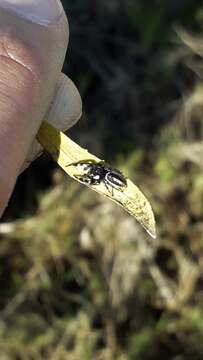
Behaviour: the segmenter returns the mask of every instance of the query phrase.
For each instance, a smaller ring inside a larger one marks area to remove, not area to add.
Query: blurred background
[[[203,359],[203,131],[203,1],[187,0],[70,0],[63,3],[69,19],[70,29],[70,44],[63,70],[76,82],[82,96],[84,109],[82,119],[68,133],[72,139],[120,169],[142,189],[152,204],[157,222],[158,238],[152,241],[134,219],[117,206],[68,178],[46,154],[32,164],[20,177],[8,208],[0,225],[0,359],[7,360],[64,360],[150,360],[154,359],[193,360]]]

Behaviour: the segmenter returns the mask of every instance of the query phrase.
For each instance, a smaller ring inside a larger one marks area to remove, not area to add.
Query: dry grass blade
[[[84,184],[84,182],[80,180],[84,173],[82,169],[78,167],[78,163],[87,162],[96,164],[101,163],[102,160],[88,152],[88,150],[84,149],[70,139],[63,133],[59,131],[48,123],[44,122],[43,123],[37,135],[38,140],[45,150],[49,152],[57,163],[60,165],[67,174],[76,180]],[[110,189],[113,191],[110,191],[103,181],[96,185],[86,184],[89,187],[99,193],[109,198],[124,208],[129,213],[134,216],[137,220],[154,239],[156,236],[155,221],[153,212],[150,203],[136,185],[128,179],[126,178],[127,186],[121,190],[116,188]]]

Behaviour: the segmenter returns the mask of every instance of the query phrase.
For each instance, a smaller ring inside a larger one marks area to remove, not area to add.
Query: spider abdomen
[[[108,171],[106,174],[105,178],[108,184],[115,188],[122,188],[127,186],[127,183],[125,177],[123,175],[116,171]]]

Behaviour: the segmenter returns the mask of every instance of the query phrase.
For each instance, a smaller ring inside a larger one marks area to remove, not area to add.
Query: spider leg
[[[73,162],[66,164],[66,167],[71,166],[76,166],[82,164],[103,164],[106,162],[103,160],[99,161],[99,162],[93,159],[83,159],[85,160],[81,160],[79,161]]]
[[[75,178],[82,182],[86,184],[91,184],[91,179],[86,175],[73,175]]]

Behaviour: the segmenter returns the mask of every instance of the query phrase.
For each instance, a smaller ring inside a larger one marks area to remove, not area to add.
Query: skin
[[[73,83],[63,75],[61,75],[61,71],[68,43],[68,27],[67,20],[63,12],[60,17],[53,18],[50,23],[42,25],[31,21],[0,6],[0,216],[1,216],[7,204],[15,184],[17,178],[22,169],[36,157],[40,150],[39,145],[33,142],[41,122],[44,118],[48,118],[53,122],[53,116],[59,120],[58,127],[63,130],[68,128],[80,117],[81,111],[81,99]],[[65,106],[68,102],[69,107]]]

